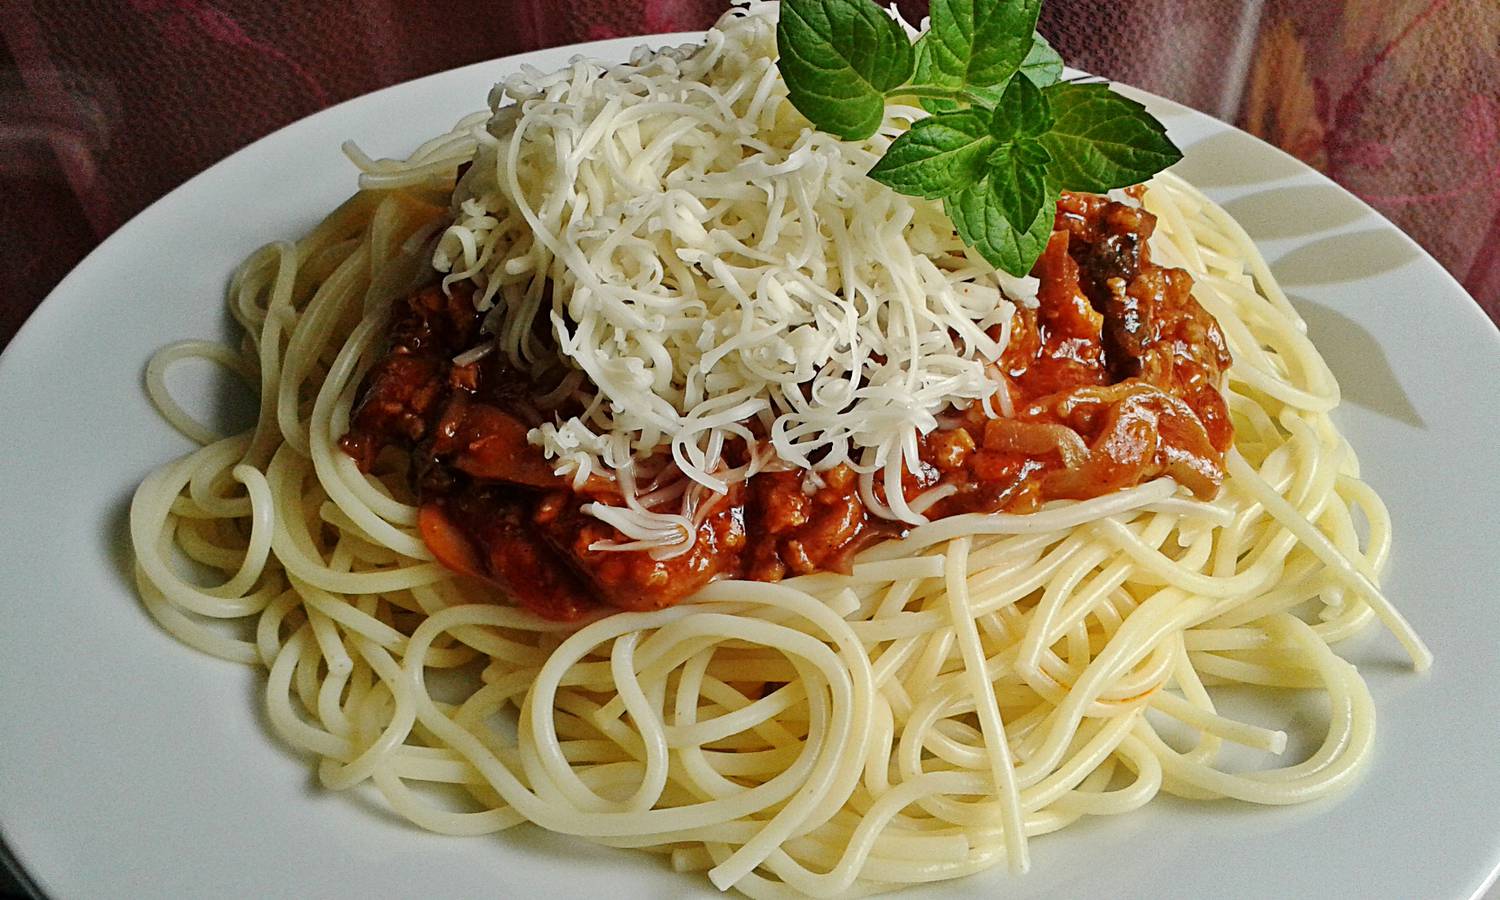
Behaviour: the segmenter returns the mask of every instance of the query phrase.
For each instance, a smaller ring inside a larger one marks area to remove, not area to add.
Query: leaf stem
[[[928,85],[907,84],[885,91],[886,98],[911,97],[934,99],[960,100],[975,106],[987,106],[991,100],[967,88],[949,88],[936,85]]]

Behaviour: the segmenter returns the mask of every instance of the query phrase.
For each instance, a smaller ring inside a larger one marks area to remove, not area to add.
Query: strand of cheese
[[[1036,280],[1007,277],[967,251],[938,203],[900,195],[865,176],[893,138],[924,113],[893,105],[881,130],[867,141],[845,142],[810,128],[789,102],[776,67],[775,4],[756,3],[735,10],[709,32],[704,46],[639,54],[626,66],[580,59],[557,73],[523,70],[492,93],[493,118],[478,134],[478,157],[455,191],[456,220],[437,245],[436,264],[449,280],[474,279],[500,349],[524,372],[566,367],[585,373],[584,414],[543,424],[530,435],[577,482],[669,455],[686,476],[714,493],[727,490],[720,453],[730,438],[753,440],[752,421],[780,459],[810,471],[849,463],[871,482],[899,483],[900,468],[917,466],[917,436],[935,428],[942,413],[994,395],[1002,378],[993,364],[1005,347],[987,333],[1010,322],[1012,302],[1034,303]],[[703,491],[686,491],[681,510],[654,511],[635,503],[606,510],[610,522],[633,539],[682,552],[693,538],[680,526]],[[926,517],[897,497],[876,510],[916,524]],[[536,335],[539,316],[556,348]]]

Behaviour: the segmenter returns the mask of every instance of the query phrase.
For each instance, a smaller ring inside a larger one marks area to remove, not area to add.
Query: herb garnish
[[[896,139],[868,175],[902,194],[941,200],[960,237],[996,267],[1015,275],[1026,275],[1047,244],[1061,190],[1102,192],[1139,183],[1181,159],[1181,153],[1166,135],[1164,127],[1138,103],[1110,90],[1106,83],[1062,82],[1062,59],[1035,30],[1042,0],[931,0],[929,29],[912,44],[904,28],[871,0],[782,0],[777,36],[780,71],[794,106],[817,128],[846,140],[866,139],[879,128],[889,98],[916,98],[930,114]]]

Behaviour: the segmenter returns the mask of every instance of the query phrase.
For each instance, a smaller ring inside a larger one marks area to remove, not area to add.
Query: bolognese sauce
[[[854,472],[842,464],[811,477],[801,471],[762,471],[708,503],[689,551],[661,560],[646,551],[600,547],[625,540],[614,527],[582,510],[585,503],[619,504],[620,494],[611,481],[593,475],[580,487],[559,476],[526,435],[547,417],[531,401],[540,391],[496,352],[460,363],[481,337],[482,314],[475,312],[471,286],[461,281],[444,290],[433,285],[395,304],[388,329],[389,349],[367,375],[342,448],[367,472],[384,446],[410,451],[410,478],[419,498],[421,535],[438,560],[455,571],[499,584],[522,605],[552,619],[572,620],[601,603],[632,611],[668,607],[721,576],[771,580],[823,570],[846,571],[854,554],[872,543],[903,534],[903,525],[870,512]],[[1147,245],[1156,219],[1138,206],[1087,194],[1063,194],[1051,239],[1032,272],[1040,281],[1037,306],[1017,308],[998,368],[1012,415],[995,416],[976,403],[919,440],[920,467],[903,474],[902,489],[908,502],[935,488],[928,518],[973,512],[1030,512],[1052,499],[1087,499],[1167,475],[1205,499],[1222,484],[1232,429],[1220,386],[1231,359],[1217,322],[1192,298],[1189,274],[1152,263]],[[877,478],[873,500],[888,500]],[[750,448],[729,448],[743,460]]]

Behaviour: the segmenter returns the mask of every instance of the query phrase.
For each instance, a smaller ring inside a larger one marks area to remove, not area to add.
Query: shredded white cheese
[[[721,451],[733,438],[767,440],[781,461],[812,470],[848,463],[864,476],[866,496],[876,475],[897,486],[902,467],[917,467],[917,436],[938,427],[940,413],[996,394],[1003,343],[986,333],[997,325],[1008,333],[1013,301],[1035,304],[1036,279],[1008,277],[965,249],[939,203],[902,196],[865,176],[884,150],[923,111],[892,105],[877,136],[849,143],[814,130],[791,105],[776,67],[776,3],[754,3],[733,9],[708,33],[704,46],[638,53],[625,65],[578,59],[557,73],[526,70],[496,86],[475,162],[454,193],[455,222],[440,239],[434,262],[449,280],[474,279],[499,349],[520,369],[576,368],[585,412],[535,428],[530,437],[578,484],[593,473],[627,482],[668,455],[700,489],[679,491],[661,511],[627,494],[627,506],[590,510],[641,545],[686,550],[694,506],[756,467],[726,473]],[[926,520],[896,489],[876,511],[914,524]],[[536,337],[539,316],[556,347]]]

